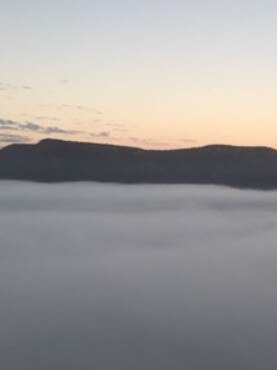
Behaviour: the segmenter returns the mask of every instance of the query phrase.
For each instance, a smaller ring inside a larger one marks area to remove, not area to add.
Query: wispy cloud
[[[5,126],[5,128],[14,127],[18,126],[18,122],[12,120],[6,119],[4,119],[0,118],[0,127],[4,128]]]
[[[81,133],[81,131],[73,130],[67,130],[61,129],[57,127],[50,126],[45,128],[44,129],[44,133],[49,134],[60,134],[73,135]]]
[[[91,138],[92,137],[96,137],[101,138],[102,136],[102,138],[106,137],[110,137],[111,133],[107,131],[100,131],[102,132],[94,133],[90,133]]]
[[[195,143],[198,141],[196,140],[187,138],[184,138],[180,139],[180,142],[187,143]]]
[[[27,85],[22,85],[21,88],[25,90],[32,90],[32,87]]]
[[[55,126],[49,126],[45,127],[35,123],[31,122],[26,122],[23,124],[19,124],[18,127],[22,129],[24,131],[31,131],[40,133],[45,134],[57,134],[74,135],[78,133],[80,133],[80,131],[71,130],[67,130],[59,128]]]
[[[11,120],[4,119],[0,119],[0,130],[8,130],[6,131],[15,130],[20,130],[26,132],[26,131],[38,133],[43,134],[55,134],[74,135],[80,133],[80,131],[63,129],[55,126],[46,126],[46,127],[36,123],[27,121],[23,123]]]
[[[17,90],[32,90],[32,87],[29,85],[15,85],[7,83],[1,82],[0,83],[0,91]]]
[[[56,121],[61,121],[56,117],[40,116],[35,116],[35,119],[40,120]]]
[[[30,142],[30,138],[26,136],[19,135],[5,134],[0,134],[0,143],[25,143]]]
[[[17,131],[20,129],[16,126],[4,126],[0,125],[0,131]]]

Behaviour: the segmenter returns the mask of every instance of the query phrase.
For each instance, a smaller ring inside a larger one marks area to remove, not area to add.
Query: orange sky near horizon
[[[83,141],[129,145],[147,148],[169,148],[199,146],[209,144],[257,145],[275,147],[277,143],[277,77],[276,73],[277,55],[276,39],[277,27],[275,17],[277,5],[271,1],[234,0],[228,4],[216,1],[197,0],[192,3],[187,1],[143,0],[137,3],[126,0],[119,0],[116,4],[110,0],[80,1],[50,0],[46,2],[31,0],[27,3],[20,0],[11,0],[0,5],[0,42],[2,46],[0,67],[0,146],[18,142],[35,142],[46,137]]]

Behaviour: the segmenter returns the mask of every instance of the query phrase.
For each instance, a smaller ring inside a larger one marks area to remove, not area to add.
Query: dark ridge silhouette
[[[0,179],[24,180],[42,182],[96,181],[101,182],[171,184],[206,184],[225,185],[240,188],[267,189],[277,189],[277,150],[265,147],[246,147],[223,145],[211,145],[197,148],[170,150],[146,150],[133,147],[64,141],[60,140],[45,139],[36,144],[14,144],[0,149]]]

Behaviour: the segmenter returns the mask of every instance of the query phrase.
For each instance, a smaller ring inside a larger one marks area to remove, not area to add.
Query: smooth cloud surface
[[[276,284],[277,278],[276,221],[277,201],[276,192],[269,193],[232,190],[218,187],[176,186],[129,186],[84,184],[40,185],[11,182],[0,182],[0,226],[1,230],[0,289],[1,298],[0,369],[27,370],[109,370],[235,370],[271,370],[277,367],[277,305]]]

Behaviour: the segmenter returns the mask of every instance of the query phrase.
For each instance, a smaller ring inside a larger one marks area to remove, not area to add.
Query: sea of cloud
[[[85,183],[49,185],[2,181],[0,187],[0,369],[7,370],[274,370],[277,366],[277,192],[244,191],[212,186],[128,186]]]

